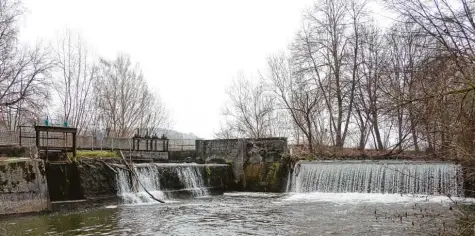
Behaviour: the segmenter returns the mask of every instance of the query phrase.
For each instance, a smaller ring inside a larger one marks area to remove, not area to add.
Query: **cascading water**
[[[287,177],[286,188],[286,192],[291,192],[292,190],[292,180],[291,175],[292,177],[292,171],[288,171]]]
[[[144,188],[156,198],[162,200],[167,198],[164,191],[168,190],[165,186],[161,187],[161,181],[163,183],[167,182],[166,176],[163,176],[162,171],[167,169],[169,174],[168,177],[176,176],[180,183],[184,188],[179,190],[190,191],[194,197],[204,196],[208,194],[207,190],[204,183],[204,178],[199,165],[189,164],[138,164],[134,165],[135,172],[137,173],[139,184],[136,179],[132,177],[130,173],[122,165],[116,166],[117,174],[116,182],[118,187],[118,194],[126,204],[132,204],[156,202],[144,189]]]
[[[151,198],[149,194],[145,192],[144,187],[157,199],[165,199],[165,195],[161,189],[159,175],[156,166],[151,165],[139,166],[135,166],[134,168],[139,180],[142,185],[138,183],[132,183],[137,180],[131,177],[130,172],[124,169],[116,168],[118,174],[116,180],[118,188],[118,195],[123,199],[124,203],[129,204],[136,204],[140,203],[157,202]]]
[[[186,189],[192,191],[192,192],[195,197],[204,196],[208,194],[208,192],[204,187],[203,178],[202,174],[200,170],[197,166],[180,166],[176,168],[176,170],[177,174],[182,183],[185,185]]]
[[[376,162],[368,161],[345,161],[341,162],[327,161],[320,161],[316,162],[300,162],[296,164],[289,188],[293,192],[327,192],[342,193],[346,192],[377,193],[417,194],[434,195],[441,195],[462,196],[462,169],[460,165],[456,165],[452,163],[409,162],[387,161]]]

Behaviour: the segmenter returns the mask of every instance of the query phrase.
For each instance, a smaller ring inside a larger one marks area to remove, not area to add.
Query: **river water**
[[[164,204],[143,204],[112,206],[80,212],[58,213],[39,215],[9,217],[0,219],[0,235],[427,235],[441,232],[442,225],[452,225],[455,210],[450,210],[450,200],[443,196],[414,196],[391,194],[353,193],[305,193],[283,194],[249,193],[226,193],[220,196],[203,197],[184,200],[170,201]],[[474,203],[474,199],[456,199]]]

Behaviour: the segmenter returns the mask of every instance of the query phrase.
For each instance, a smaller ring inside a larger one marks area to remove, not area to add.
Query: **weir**
[[[218,169],[225,169],[230,167],[228,165],[216,164],[183,164],[161,163],[151,163],[149,164],[135,164],[134,168],[138,176],[139,180],[144,187],[134,182],[135,180],[126,169],[124,165],[113,165],[117,172],[116,181],[118,190],[118,194],[126,204],[131,204],[155,202],[145,191],[144,188],[152,194],[156,199],[165,200],[178,197],[184,194],[188,196],[195,197],[206,196],[215,188],[220,188],[223,192],[223,184],[220,176],[213,176],[213,173]],[[220,179],[215,178],[220,177]]]
[[[295,166],[293,173],[289,176],[287,188],[287,192],[330,192],[341,193],[348,192],[394,194],[413,194],[440,195],[463,196],[463,174],[461,166],[453,163],[443,162],[396,161],[300,161]]]

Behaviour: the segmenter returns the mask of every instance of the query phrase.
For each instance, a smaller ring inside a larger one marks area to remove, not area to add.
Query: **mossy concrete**
[[[285,191],[285,188],[287,179],[288,169],[286,165],[281,162],[262,162],[260,163],[251,163],[245,164],[244,169],[245,176],[244,185],[244,191],[265,192],[281,192]]]
[[[82,194],[85,199],[94,199],[100,197],[104,197],[109,196],[111,197],[116,196],[117,190],[116,182],[115,180],[116,176],[115,172],[108,168],[104,162],[112,163],[121,163],[117,158],[110,158],[108,159],[103,159],[102,162],[94,159],[81,161],[76,163],[78,171],[80,182],[80,186]]]
[[[287,155],[287,138],[262,138],[260,139],[228,139],[206,140],[196,140],[196,150],[197,158],[204,160],[208,163],[226,163],[231,165],[234,177],[236,191],[272,191],[276,192],[281,185],[282,172],[281,168],[270,168],[273,164],[268,163],[283,163],[283,157]],[[270,170],[273,174],[268,176]],[[273,176],[276,175],[276,182]],[[274,173],[274,169],[276,169],[277,173]]]
[[[29,147],[9,146],[1,146],[0,149],[0,156],[7,157],[14,157],[12,158],[21,157],[33,157],[35,154],[36,156],[36,148],[34,147]]]
[[[185,150],[181,151],[169,151],[168,154],[168,161],[171,162],[183,162],[188,158],[196,159],[196,154],[195,150]]]
[[[5,160],[0,161],[0,214],[9,214],[35,212],[43,211],[48,209],[48,204],[49,200],[47,182],[45,172],[45,166],[43,161],[39,159],[21,158],[10,158]]]

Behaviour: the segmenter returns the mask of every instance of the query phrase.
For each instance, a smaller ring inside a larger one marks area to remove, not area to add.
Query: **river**
[[[450,210],[450,200],[443,196],[415,196],[392,194],[347,193],[310,193],[278,194],[233,192],[222,195],[172,201],[162,204],[145,204],[106,206],[102,208],[78,212],[54,213],[38,215],[7,217],[0,219],[0,235],[427,235],[441,232],[443,225],[452,225],[455,210]],[[475,199],[455,199],[473,203]]]

